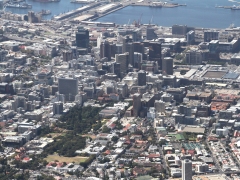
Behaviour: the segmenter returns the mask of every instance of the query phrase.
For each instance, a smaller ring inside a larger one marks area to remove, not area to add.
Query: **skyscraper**
[[[120,72],[122,75],[126,73],[127,73],[128,63],[128,55],[129,57],[128,53],[123,53],[125,54],[116,54],[115,56],[116,62],[120,64]]]
[[[100,58],[103,58],[105,57],[109,60],[107,61],[111,61],[111,47],[108,41],[105,41],[101,43],[100,48]]]
[[[192,180],[192,162],[190,160],[186,159],[182,161],[182,180]]]
[[[148,28],[147,26],[146,33],[146,39],[148,40],[152,40],[157,38],[157,36],[155,32],[155,29],[153,27],[149,26]]]
[[[205,31],[204,32],[204,42],[209,42],[213,40],[218,40],[219,38],[219,31],[209,30]]]
[[[173,25],[172,28],[172,34],[175,35],[186,35],[188,28],[186,25]]]
[[[141,109],[141,95],[139,93],[135,93],[133,96],[133,115],[134,117],[138,117],[139,115],[139,113]]]
[[[85,30],[84,27],[79,26],[78,28],[78,32],[76,34],[76,43],[77,47],[86,48],[88,48],[89,44],[89,32],[86,28]]]
[[[53,105],[53,114],[62,114],[63,112],[63,103],[61,102],[55,102]]]
[[[141,67],[142,58],[142,54],[137,52],[134,52],[134,58],[133,63],[133,67],[136,68],[140,69]]]
[[[3,10],[4,2],[3,0],[0,0],[0,10]]]
[[[146,85],[146,72],[142,70],[141,69],[138,73],[138,86],[142,86]]]
[[[129,54],[128,62],[129,61],[128,63],[132,65],[133,65],[134,53],[134,48],[133,43],[126,43],[125,47],[126,45],[126,52],[130,53]]]
[[[161,60],[161,43],[157,42],[149,42],[149,59],[150,61],[154,61],[158,63],[158,66],[161,66],[162,65]]]
[[[65,95],[66,99],[70,101],[72,99],[74,100],[75,97],[78,93],[78,81],[77,79],[69,78],[59,78],[58,81],[58,86],[59,94],[61,94]]]
[[[162,73],[165,74],[169,75],[173,75],[173,59],[170,57],[165,57],[162,61]]]
[[[135,42],[133,43],[134,51],[134,52],[138,52],[139,53],[144,54],[144,44],[140,42]]]

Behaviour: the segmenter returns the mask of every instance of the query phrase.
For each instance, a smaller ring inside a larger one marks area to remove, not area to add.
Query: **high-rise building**
[[[149,42],[149,59],[150,61],[154,61],[158,63],[158,66],[161,66],[162,62],[161,64],[161,43],[157,42]]]
[[[164,102],[161,100],[155,100],[154,106],[157,113],[158,112],[162,112],[160,113],[165,112],[165,102]]]
[[[137,52],[134,52],[133,66],[135,68],[136,68],[140,69],[141,67],[142,58],[142,54]]]
[[[192,162],[190,160],[186,159],[182,161],[182,180],[192,180]]]
[[[144,54],[144,44],[140,42],[135,42],[133,43],[134,51],[134,52],[138,52],[139,53]]]
[[[190,45],[194,43],[195,41],[195,31],[191,31],[193,30],[189,31],[186,35],[186,40],[188,45]]]
[[[89,46],[89,32],[86,28],[85,30],[84,27],[79,26],[78,28],[78,32],[76,34],[76,46],[82,48],[88,48]]]
[[[165,57],[162,61],[162,73],[165,74],[169,75],[173,75],[173,58],[169,57]]]
[[[29,11],[28,14],[28,22],[31,23],[37,23],[41,22],[41,14],[36,14],[32,11]]]
[[[138,73],[138,86],[142,86],[146,85],[146,72],[142,70],[141,69]]]
[[[130,53],[129,54],[128,63],[132,65],[133,65],[134,53],[134,48],[133,43],[126,43],[125,47],[126,45],[126,52]]]
[[[135,93],[133,96],[133,115],[134,117],[138,117],[139,115],[139,113],[141,109],[141,95],[139,93]]]
[[[204,42],[209,42],[213,40],[218,40],[219,38],[219,31],[209,30],[208,31],[204,31]]]
[[[112,72],[112,73],[116,74],[120,79],[121,70],[120,67],[121,69],[121,67],[120,63],[115,62],[113,65]]]
[[[71,50],[64,50],[63,52],[62,50],[63,60],[64,61],[69,61],[73,59],[73,54]]]
[[[78,93],[78,81],[77,79],[69,78],[59,78],[58,81],[58,86],[59,94],[64,94],[67,100],[73,99],[70,97],[74,97],[73,100]]]
[[[200,65],[202,63],[203,59],[203,52],[200,50],[188,50],[186,53],[186,63],[192,65]]]
[[[116,49],[115,53],[118,54],[122,54],[123,52],[123,45],[121,44],[116,44]]]
[[[128,58],[129,54],[127,53],[123,53],[125,54],[116,54],[115,56],[116,62],[120,64],[120,72],[122,75],[126,73],[127,73],[128,63]]]
[[[148,40],[152,40],[157,38],[157,36],[155,32],[155,29],[153,27],[149,26],[148,28],[147,26],[146,33],[146,39]]]
[[[107,61],[111,61],[111,47],[108,41],[105,41],[101,43],[100,48],[100,58],[103,58],[105,57],[109,60]]]
[[[172,34],[175,35],[186,35],[188,28],[186,25],[173,25],[172,28]]]
[[[55,102],[53,105],[53,112],[54,116],[56,114],[62,114],[63,112],[63,103],[61,102]]]
[[[3,0],[0,0],[0,10],[3,10],[4,2]]]

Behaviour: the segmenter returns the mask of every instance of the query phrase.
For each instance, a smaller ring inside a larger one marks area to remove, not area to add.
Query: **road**
[[[166,171],[166,178],[168,178],[170,174],[169,169],[168,171],[168,166],[165,159],[163,151],[161,146],[158,146],[159,152],[162,157],[161,159],[162,161],[162,165],[163,167]]]

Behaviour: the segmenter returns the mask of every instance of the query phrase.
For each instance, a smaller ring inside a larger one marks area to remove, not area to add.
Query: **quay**
[[[216,6],[216,8],[230,9],[233,10],[240,10],[240,6],[236,6],[235,5],[231,6]]]
[[[80,21],[85,21],[87,20],[92,21],[109,14],[119,10],[128,6],[143,6],[157,8],[174,8],[182,6],[186,6],[186,4],[171,3],[161,2],[157,2],[145,0],[128,0],[130,1],[126,1],[117,3],[113,3],[107,4],[106,2],[102,3],[98,2],[99,3],[89,3],[86,5],[82,7],[72,11],[54,17],[53,19],[58,21],[59,20],[66,20],[79,22]],[[86,1],[88,0],[72,0],[71,2],[77,3],[80,2]]]

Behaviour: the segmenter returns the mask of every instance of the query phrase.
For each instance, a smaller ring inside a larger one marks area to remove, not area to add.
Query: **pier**
[[[236,6],[235,5],[231,6],[216,6],[216,8],[230,9],[233,10],[240,10],[240,6]]]
[[[119,10],[128,6],[143,6],[157,8],[176,8],[182,6],[186,6],[186,4],[170,3],[162,2],[158,2],[143,0],[128,0],[130,1],[126,1],[117,3],[109,3],[111,4],[103,3],[89,3],[89,4],[77,9],[78,10],[71,11],[54,17],[54,20],[61,20],[80,21],[84,21],[89,20],[91,21],[107,15],[114,12]],[[86,0],[73,0],[71,1],[76,3],[84,1]]]

